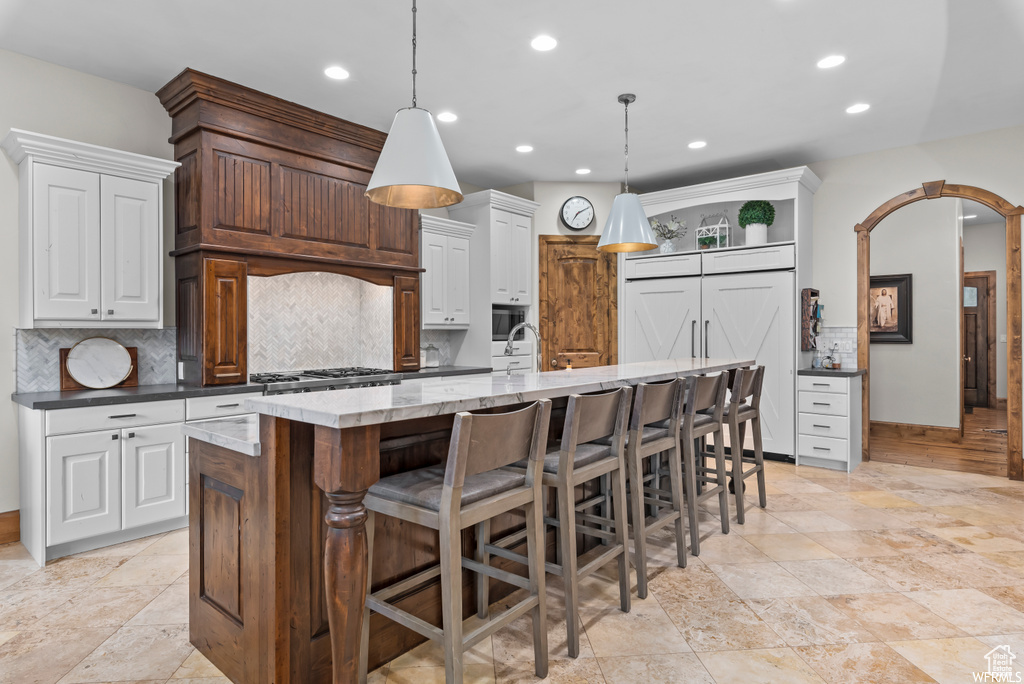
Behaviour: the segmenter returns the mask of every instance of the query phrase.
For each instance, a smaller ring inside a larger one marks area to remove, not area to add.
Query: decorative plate
[[[67,355],[66,365],[68,373],[75,381],[88,388],[99,389],[112,387],[124,381],[129,375],[133,368],[130,355],[127,349],[116,341],[101,336],[82,340],[71,348]]]

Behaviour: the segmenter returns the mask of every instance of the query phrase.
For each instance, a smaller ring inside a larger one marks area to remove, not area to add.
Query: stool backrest
[[[570,395],[568,403],[565,422],[566,428],[563,432],[561,447],[562,451],[569,451],[572,446],[589,442],[605,437],[614,436],[621,436],[625,434],[629,405],[632,395],[632,387],[623,387],[613,391],[598,394],[580,395]]]
[[[544,458],[551,408],[551,400],[543,399],[517,411],[495,414],[475,414],[464,412],[456,414],[449,450],[444,483],[454,488],[462,488],[465,477],[499,468],[524,459],[536,462]]]
[[[686,381],[686,388],[683,411],[684,415],[692,416],[698,412],[710,410],[716,422],[721,422],[725,406],[725,396],[728,375],[721,373],[714,375],[689,377]]]
[[[682,377],[671,380],[657,383],[641,383],[637,385],[634,409],[630,426],[630,430],[639,430],[647,425],[669,419],[678,419],[681,413],[683,381]]]
[[[733,371],[730,402],[731,406],[745,403],[755,409],[759,409],[759,402],[763,384],[764,366],[754,366],[746,368],[738,368]]]

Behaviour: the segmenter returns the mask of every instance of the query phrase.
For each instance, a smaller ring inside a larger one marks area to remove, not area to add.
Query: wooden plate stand
[[[84,386],[77,382],[70,374],[67,369],[67,358],[70,348],[62,348],[59,350],[60,368],[60,387],[61,391],[71,390],[92,389]],[[138,372],[137,347],[125,347],[130,355],[131,365],[131,369],[127,378],[123,381],[113,387],[138,387]]]

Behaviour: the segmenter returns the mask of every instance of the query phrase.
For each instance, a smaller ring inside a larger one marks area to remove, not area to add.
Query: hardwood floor
[[[944,436],[923,431],[919,433],[895,435],[891,430],[880,430],[873,426],[871,431],[870,456],[872,461],[902,464],[1006,477],[1006,454],[1007,438],[1005,433],[995,433],[990,430],[1007,430],[1007,416],[1006,409],[975,408],[973,413],[965,414],[964,436],[962,442],[956,443]]]

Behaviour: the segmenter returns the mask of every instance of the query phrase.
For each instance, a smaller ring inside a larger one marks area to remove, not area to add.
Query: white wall
[[[942,198],[903,207],[886,218],[871,232],[871,276],[912,273],[912,344],[871,344],[871,349],[870,420],[959,428],[960,418],[960,384],[959,225],[959,200]]]
[[[996,271],[996,355],[997,359],[996,382],[996,397],[1005,399],[1007,395],[1007,345],[1004,339],[1006,335],[1005,222],[964,226],[964,271]]]
[[[171,121],[154,94],[6,51],[0,49],[0,72],[4,89],[0,98],[0,137],[12,127],[168,159],[173,159],[173,148],[167,141],[171,132]],[[18,168],[5,156],[0,153],[0,234],[7,249],[0,251],[0,289],[9,294],[0,300],[0,327],[11,332],[17,321],[18,262],[16,244],[18,232]],[[18,482],[18,448],[15,405],[11,403],[0,414],[0,512],[17,509],[19,505]],[[0,373],[0,396],[9,396],[14,390],[14,334],[0,335],[0,358],[6,359],[7,372]],[[164,315],[166,326],[174,325],[173,285],[173,260],[165,256]],[[173,247],[173,221],[172,186],[169,180],[164,187],[165,209],[165,253]]]
[[[814,198],[814,287],[820,290],[826,304],[826,326],[856,326],[856,243],[854,227],[879,206],[895,196],[918,187],[924,182],[942,180],[952,184],[973,185],[990,191],[1017,205],[1024,204],[1024,126],[1021,126],[810,164],[823,183]]]

